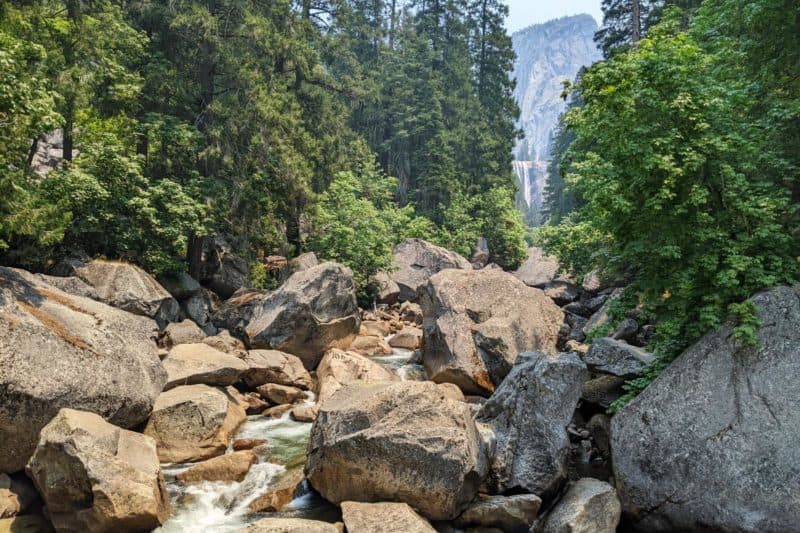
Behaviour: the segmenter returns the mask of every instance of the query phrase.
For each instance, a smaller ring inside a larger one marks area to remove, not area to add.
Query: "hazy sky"
[[[600,6],[602,0],[509,0],[510,14],[507,24],[509,30],[513,32],[533,24],[545,22],[562,16],[586,13],[592,15],[599,24],[602,18]]]

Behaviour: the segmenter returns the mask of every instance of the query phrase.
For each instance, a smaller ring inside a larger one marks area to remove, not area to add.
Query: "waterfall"
[[[514,170],[518,180],[519,186],[526,203],[530,208],[532,200],[530,172],[535,162],[529,161],[514,160],[513,163]]]

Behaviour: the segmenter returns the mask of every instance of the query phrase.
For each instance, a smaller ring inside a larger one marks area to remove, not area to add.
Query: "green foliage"
[[[36,181],[28,172],[28,162],[34,138],[58,126],[62,120],[56,109],[56,100],[48,90],[44,69],[46,53],[43,47],[32,42],[17,38],[3,30],[0,25],[0,249],[6,249],[14,237],[34,237],[40,244],[47,245],[59,240],[69,218],[51,205],[43,204],[31,193]]]
[[[367,296],[369,289],[369,278],[379,271],[391,270],[393,247],[405,238],[424,236],[432,229],[430,223],[415,216],[410,207],[398,208],[391,198],[396,188],[396,180],[385,175],[368,165],[357,175],[352,172],[343,172],[336,175],[329,187],[320,197],[314,220],[315,231],[308,244],[321,258],[339,262],[351,268],[362,298]]]
[[[786,1],[721,1],[705,2],[687,32],[682,12],[672,11],[638,45],[590,68],[577,85],[585,106],[570,110],[566,120],[575,137],[567,153],[566,182],[586,203],[556,226],[543,229],[537,237],[570,268],[579,274],[597,268],[634,279],[630,288],[646,311],[657,317],[656,362],[638,379],[629,384],[628,394],[616,408],[644,388],[673,358],[705,332],[720,325],[731,314],[738,317],[737,337],[746,342],[753,341],[758,325],[745,300],[760,289],[798,280],[796,215],[798,199],[798,82],[785,72],[799,57],[797,45],[783,46],[797,30],[797,17],[785,17]]]

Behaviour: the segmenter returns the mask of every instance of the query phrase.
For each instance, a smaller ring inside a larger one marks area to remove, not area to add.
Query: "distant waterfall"
[[[541,207],[543,200],[543,195],[547,180],[547,173],[548,161],[532,161],[514,160],[513,167],[518,180],[519,186],[528,207]]]
[[[534,162],[515,160],[513,163],[514,170],[517,177],[520,189],[527,205],[531,206],[531,193],[530,188],[531,183],[530,176],[530,171]]]

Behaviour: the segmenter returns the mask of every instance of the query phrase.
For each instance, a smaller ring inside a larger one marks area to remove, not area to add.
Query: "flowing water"
[[[294,422],[286,412],[282,417],[274,419],[258,415],[248,417],[236,435],[235,439],[265,439],[267,444],[255,450],[259,456],[259,463],[252,466],[245,479],[240,482],[208,482],[186,485],[175,479],[179,473],[189,468],[193,464],[176,464],[162,465],[168,489],[173,505],[173,516],[156,532],[165,533],[185,533],[194,532],[221,533],[238,532],[252,522],[269,517],[296,517],[335,521],[340,517],[338,508],[325,501],[305,483],[299,495],[282,512],[255,514],[249,510],[249,504],[262,495],[288,472],[304,465],[311,424]],[[424,380],[424,371],[420,365],[409,364],[413,352],[398,349],[391,355],[371,359],[393,370],[404,380]],[[314,399],[312,394],[305,402],[313,406]]]

